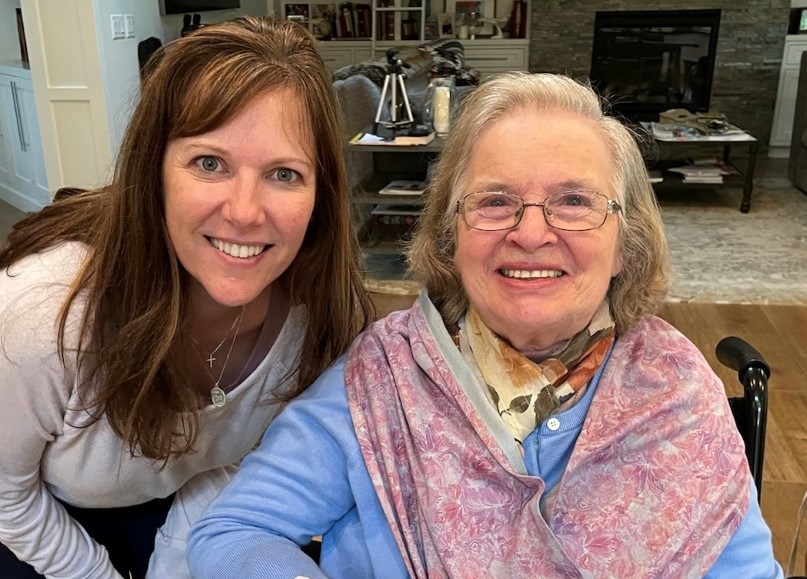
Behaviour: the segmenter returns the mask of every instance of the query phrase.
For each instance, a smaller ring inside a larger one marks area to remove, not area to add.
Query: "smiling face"
[[[216,303],[230,307],[248,304],[260,296],[291,264],[301,246],[315,204],[316,178],[313,138],[307,127],[299,100],[290,90],[278,89],[257,97],[228,123],[208,133],[172,140],[167,145],[163,166],[163,182],[165,201],[165,218],[170,239],[178,259],[194,280],[192,291],[194,296],[211,298]]]
[[[540,357],[557,347],[587,326],[606,294],[611,280],[621,269],[618,248],[618,217],[610,213],[601,228],[585,231],[562,231],[548,226],[540,207],[526,207],[521,222],[515,228],[498,231],[480,231],[467,226],[462,216],[458,215],[457,247],[454,260],[470,303],[478,311],[483,322],[493,331],[523,353]],[[610,189],[613,163],[605,142],[592,123],[576,114],[555,110],[544,112],[521,110],[503,117],[481,133],[474,147],[466,174],[466,192],[499,190],[518,194],[526,203],[543,201],[549,195],[572,189],[596,190],[612,199],[617,199]]]

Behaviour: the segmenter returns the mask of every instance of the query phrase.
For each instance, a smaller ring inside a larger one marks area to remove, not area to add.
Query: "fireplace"
[[[596,90],[612,104],[612,110],[634,121],[657,120],[660,112],[675,108],[696,112],[709,110],[721,10],[663,10],[659,11],[612,11],[596,13],[590,78]]]

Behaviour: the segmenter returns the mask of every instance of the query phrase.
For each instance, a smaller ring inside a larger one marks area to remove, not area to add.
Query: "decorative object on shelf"
[[[470,39],[476,39],[477,35],[482,34],[483,24],[481,15],[477,12],[470,12],[466,14],[466,21],[468,26],[468,30],[470,34]]]
[[[525,0],[513,0],[513,5],[508,26],[510,33],[510,38],[518,39],[526,37],[527,15],[527,5]]]
[[[484,25],[488,25],[492,28],[493,32],[491,36],[487,36],[484,38],[497,39],[504,39],[504,34],[502,26],[506,24],[506,20],[486,18],[482,18],[481,21]]]
[[[439,38],[455,38],[454,25],[454,13],[440,13],[438,16],[438,22]]]
[[[485,19],[495,19],[495,4],[494,0],[446,0],[446,11],[454,14],[456,23],[465,22],[469,26],[468,33],[471,33],[470,26],[470,22],[466,21],[468,17],[466,15],[474,13]],[[482,36],[491,36],[494,32],[493,28],[490,24],[486,23],[475,33]]]
[[[453,101],[452,94],[455,86],[454,77],[438,77],[432,79],[427,89],[427,94],[424,109],[424,122],[431,124],[435,132],[438,137],[443,137],[448,134],[450,127]]]
[[[194,30],[192,26],[192,18],[191,14],[187,13],[183,15],[183,25],[180,31],[180,36],[184,37]]]

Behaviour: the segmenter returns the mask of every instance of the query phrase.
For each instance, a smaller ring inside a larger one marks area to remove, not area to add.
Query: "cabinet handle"
[[[25,141],[23,125],[22,112],[17,91],[17,84],[13,81],[10,82],[12,93],[12,98],[15,111],[19,139],[21,151],[25,152],[27,149],[27,144]]]

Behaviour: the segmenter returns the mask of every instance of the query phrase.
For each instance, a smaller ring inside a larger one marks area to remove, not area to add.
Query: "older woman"
[[[722,385],[695,347],[680,333],[651,314],[667,291],[667,256],[662,224],[640,153],[629,130],[605,114],[592,90],[562,76],[513,73],[487,81],[467,99],[440,158],[424,214],[409,251],[411,271],[426,287],[415,306],[376,323],[355,341],[346,357],[286,409],[191,534],[190,562],[195,577],[624,577],[781,576]],[[321,569],[301,554],[297,546],[323,534]]]

